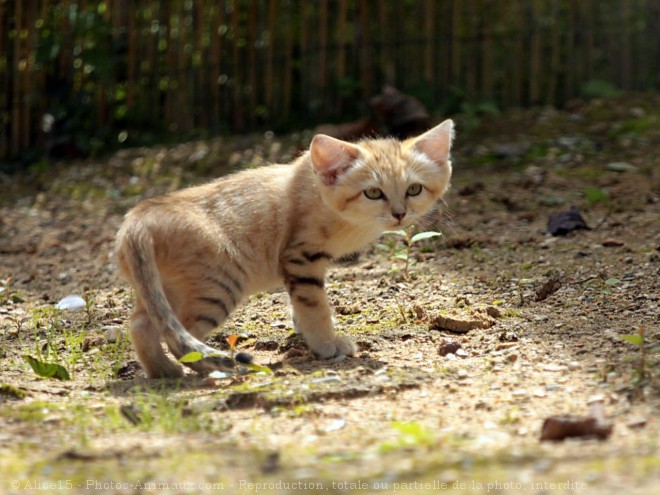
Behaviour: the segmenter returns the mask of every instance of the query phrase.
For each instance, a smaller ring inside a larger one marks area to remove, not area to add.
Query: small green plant
[[[24,355],[23,357],[28,363],[36,374],[45,378],[54,378],[60,380],[70,380],[70,376],[66,368],[56,363],[48,363],[39,360],[29,355]]]
[[[594,205],[598,203],[606,203],[608,199],[608,195],[603,189],[594,187],[587,187],[584,191],[585,198],[590,205]]]
[[[394,440],[385,442],[380,445],[381,452],[391,452],[395,450],[410,448],[427,447],[433,446],[436,442],[434,434],[421,424],[417,422],[406,422],[394,421],[391,426],[398,431],[398,435]]]
[[[404,264],[403,272],[404,278],[408,278],[409,267],[414,264],[414,260],[411,260],[411,250],[414,245],[422,241],[441,236],[441,232],[431,231],[420,232],[416,234],[412,234],[414,226],[405,230],[389,231],[382,232],[385,236],[393,236],[392,241],[385,243],[379,243],[375,246],[382,251],[387,252],[392,260],[402,260]]]
[[[640,326],[634,334],[626,334],[618,336],[620,339],[636,346],[640,350],[639,358],[635,372],[634,384],[638,386],[646,382],[647,374],[646,366],[647,358],[647,354],[645,338],[645,328]]]
[[[12,290],[12,285],[13,279],[10,275],[4,279],[0,280],[0,304],[4,304],[17,303],[24,302],[23,298],[16,292]]]

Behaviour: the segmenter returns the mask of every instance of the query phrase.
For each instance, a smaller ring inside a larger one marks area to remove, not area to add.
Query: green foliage
[[[412,235],[413,227],[406,230],[388,231],[384,231],[383,235],[392,237],[389,242],[382,242],[377,244],[376,248],[388,254],[391,260],[400,260],[404,262],[403,274],[406,279],[409,274],[409,267],[415,264],[415,260],[411,258],[411,250],[414,245],[426,240],[441,236],[441,232],[429,231],[422,232]]]
[[[639,353],[638,362],[635,370],[635,374],[633,382],[635,386],[639,386],[645,383],[648,375],[647,366],[646,332],[644,327],[639,327],[635,334],[627,334],[619,335],[620,339],[633,345],[639,349]]]
[[[618,96],[619,91],[613,83],[599,79],[592,79],[581,85],[581,92],[584,97],[591,98],[603,98]]]
[[[40,376],[46,378],[52,378],[60,380],[71,380],[70,376],[66,368],[56,363],[47,363],[39,360],[29,355],[24,355],[23,357],[30,365],[35,373]]]
[[[394,440],[385,442],[380,445],[381,452],[390,452],[401,449],[424,447],[428,448],[434,446],[436,442],[435,436],[424,426],[417,422],[406,422],[394,421],[391,426],[398,432],[398,436]]]
[[[608,195],[603,189],[599,188],[591,187],[587,187],[584,191],[585,198],[590,205],[593,205],[599,203],[605,203],[608,199]]]

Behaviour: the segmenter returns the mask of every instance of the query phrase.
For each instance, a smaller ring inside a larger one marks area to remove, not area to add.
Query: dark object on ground
[[[453,339],[444,339],[439,348],[439,355],[444,356],[451,354],[456,354],[457,351],[462,348],[461,343]]]
[[[597,418],[591,417],[563,416],[553,416],[545,419],[542,427],[541,438],[542,441],[561,441],[567,438],[575,437],[590,438],[597,438],[601,440],[605,440],[611,435],[613,428],[612,424],[599,422]]]
[[[234,358],[238,363],[248,365],[253,363],[253,356],[248,353],[244,352],[238,352],[234,357]]]
[[[549,440],[552,441],[561,441],[567,438],[596,438],[600,440],[606,440],[612,433],[614,425],[605,419],[602,402],[598,401],[591,404],[591,416],[581,416],[563,415],[553,416],[546,418],[542,426],[541,441]]]
[[[422,102],[416,98],[402,92],[391,86],[387,85],[383,87],[381,94],[371,97],[369,104],[373,112],[386,128],[389,134],[399,139],[405,139],[409,137],[416,136],[422,133],[430,128],[432,124],[430,116],[426,108]]]
[[[550,234],[554,236],[560,236],[565,235],[572,231],[581,229],[590,230],[590,227],[588,226],[576,207],[573,205],[569,211],[561,212],[551,215],[548,221],[547,229]]]

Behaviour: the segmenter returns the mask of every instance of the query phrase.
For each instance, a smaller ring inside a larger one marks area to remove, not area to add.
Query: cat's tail
[[[199,359],[189,356],[190,362],[183,363],[202,374],[218,369],[227,370],[234,368],[236,362],[228,353],[216,350],[200,341],[187,331],[176,315],[166,295],[156,261],[154,243],[149,229],[137,222],[126,223],[118,235],[117,251],[121,269],[131,282],[143,307],[152,323],[160,329],[169,349],[178,359],[191,353],[200,353]],[[240,352],[236,357],[236,361],[247,363],[251,362],[251,356]],[[157,341],[151,345],[160,345]]]

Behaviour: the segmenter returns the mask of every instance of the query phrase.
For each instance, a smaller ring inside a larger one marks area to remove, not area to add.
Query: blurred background
[[[576,98],[607,97],[621,90],[648,91],[660,88],[660,0],[390,0],[165,0],[161,1],[99,0],[0,0],[0,160],[18,169],[46,157],[79,158],[122,147],[224,134],[271,130],[280,132],[363,119],[388,120],[388,90],[411,96],[414,109],[427,108],[430,120],[457,113],[472,115],[498,112],[508,107],[546,105],[569,107]]]

